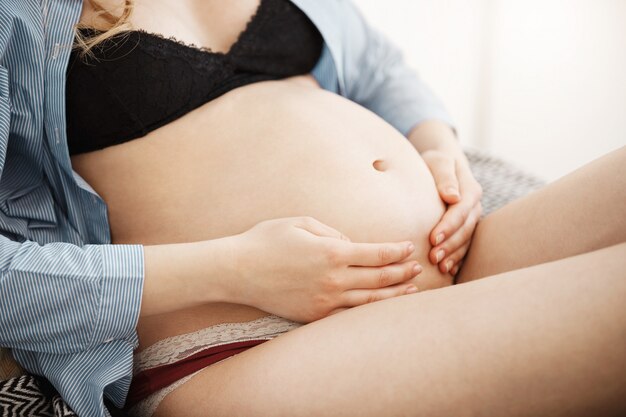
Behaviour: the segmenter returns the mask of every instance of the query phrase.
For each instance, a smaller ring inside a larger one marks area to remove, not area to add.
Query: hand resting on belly
[[[439,272],[428,260],[428,234],[443,214],[444,206],[437,193],[432,176],[419,155],[406,138],[373,113],[346,99],[318,88],[306,77],[252,84],[232,91],[140,139],[72,158],[74,168],[107,201],[113,243],[157,244],[200,241],[241,234],[262,221],[288,217],[309,216],[347,236],[353,242],[367,243],[413,241],[416,250],[405,261],[418,261],[425,269],[413,282],[422,290],[450,284],[450,276]],[[214,304],[142,320],[140,326],[145,339],[156,339],[195,330],[217,323],[257,318],[268,313],[248,306]]]

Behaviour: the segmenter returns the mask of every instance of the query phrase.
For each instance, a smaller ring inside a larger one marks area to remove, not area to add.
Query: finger
[[[445,258],[446,254],[450,254],[456,251],[457,249],[470,240],[478,222],[481,211],[480,203],[471,210],[470,214],[463,225],[449,238],[439,245],[434,247],[429,254],[429,258],[433,264],[439,263]]]
[[[430,158],[428,165],[436,184],[439,194],[444,201],[449,204],[456,204],[461,198],[456,170],[455,159],[445,156],[438,157]]]
[[[475,179],[471,170],[467,163],[457,163],[457,171],[461,193],[464,199],[467,197],[467,199],[474,202],[473,206],[480,203],[482,196],[483,192],[482,187],[479,182]]]
[[[462,202],[448,207],[441,220],[432,231],[430,235],[430,241],[433,246],[437,246],[443,243],[447,239],[454,235],[465,223],[471,212],[473,204],[468,201],[463,200]]]
[[[479,206],[482,213],[482,208],[480,205],[480,194],[481,190],[479,186],[478,188],[472,188],[467,192],[463,191],[464,196],[462,201],[454,205],[450,205],[442,218],[432,231],[430,235],[430,240],[434,247],[438,245],[451,236],[466,223],[467,218],[475,207]]]
[[[360,289],[370,289],[381,288],[402,283],[419,275],[424,270],[419,263],[415,261],[408,261],[410,262],[398,263],[389,265],[382,267],[359,267],[352,266],[348,268],[343,282],[345,290]]]
[[[413,284],[400,284],[393,286],[374,290],[362,289],[358,289],[347,291],[343,293],[343,306],[353,307],[399,296],[418,292],[418,288]]]
[[[450,274],[454,276],[456,276],[458,273],[463,264],[463,260],[460,261],[454,265],[450,271]]]
[[[342,244],[343,248],[338,255],[340,261],[351,266],[380,266],[398,262],[404,259],[412,253],[415,249],[415,245],[409,241],[394,243],[350,243]]]
[[[470,243],[471,242],[467,242],[467,243],[463,245],[454,252],[444,259],[439,265],[439,269],[442,273],[446,273],[451,272],[456,265],[461,262],[469,249]]]
[[[328,237],[349,241],[351,240],[346,236],[337,230],[321,222],[313,217],[309,216],[303,216],[297,218],[296,225],[297,226],[311,233],[321,237]]]
[[[336,314],[349,309],[348,307],[340,307],[342,308],[337,308],[331,311],[328,315],[328,316]]]
[[[460,187],[463,193],[466,190],[474,196],[475,200],[480,201],[483,193],[482,187],[480,183],[476,180],[468,164],[466,163],[464,164],[457,164],[457,170],[459,181]]]
[[[478,182],[474,179],[468,167],[460,167],[459,171],[461,186],[461,192],[464,198],[458,203],[448,207],[448,209],[440,221],[431,232],[430,237],[431,244],[434,246],[441,244],[447,238],[451,236],[464,224],[466,219],[470,212],[475,206],[480,205],[480,201],[482,194],[482,188]],[[480,210],[482,214],[482,206]]]

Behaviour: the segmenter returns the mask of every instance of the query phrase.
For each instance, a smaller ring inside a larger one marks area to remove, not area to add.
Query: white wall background
[[[435,91],[455,118],[464,144],[488,150],[548,180],[552,180],[609,151],[626,145],[626,0],[353,0],[360,8],[370,23],[383,32],[404,50],[406,59]]]

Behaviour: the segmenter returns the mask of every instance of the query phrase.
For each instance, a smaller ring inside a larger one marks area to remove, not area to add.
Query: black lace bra
[[[82,57],[78,49],[72,52],[67,73],[66,96],[67,132],[69,151],[71,155],[100,149],[141,137],[235,88],[259,81],[280,79],[310,72],[319,58],[323,45],[323,38],[308,17],[289,0],[261,0],[260,6],[228,53],[215,52],[143,31],[128,31],[110,38],[95,48],[93,56]],[[89,36],[97,32],[93,29],[83,29]]]

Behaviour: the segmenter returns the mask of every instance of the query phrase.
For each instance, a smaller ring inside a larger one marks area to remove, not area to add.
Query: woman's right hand
[[[401,262],[415,250],[411,241],[395,243],[354,243],[338,231],[310,217],[291,217],[263,221],[243,233],[233,236],[231,250],[234,261],[236,282],[232,283],[233,296],[239,303],[253,306],[267,312],[300,322],[311,322],[354,306],[360,305],[417,291],[416,287],[409,281],[421,272],[422,268],[416,261]]]

